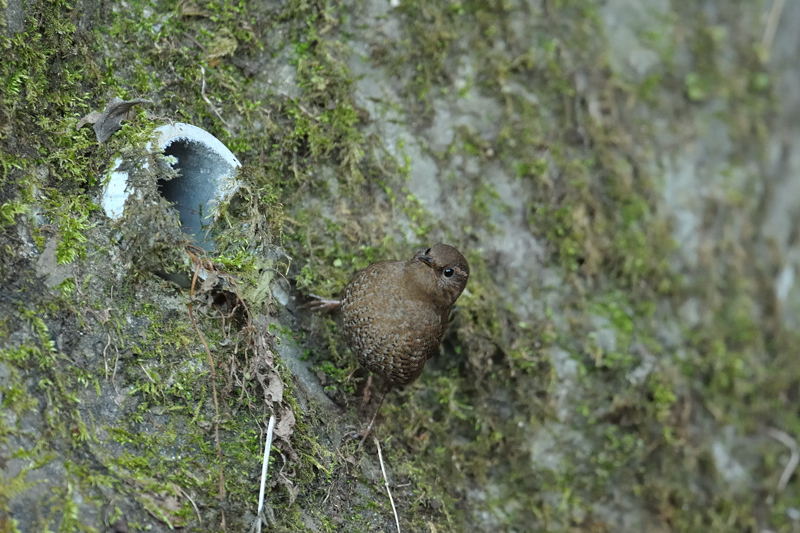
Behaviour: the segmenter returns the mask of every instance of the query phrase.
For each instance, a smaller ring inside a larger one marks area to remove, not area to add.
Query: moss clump
[[[1,283],[11,296],[0,300],[1,333],[25,332],[1,350],[10,378],[3,386],[3,404],[21,421],[41,397],[46,415],[35,427],[4,420],[0,433],[33,468],[8,476],[0,507],[8,509],[33,489],[25,476],[40,468],[64,468],[41,525],[74,529],[111,499],[107,525],[123,518],[132,530],[160,523],[200,528],[244,527],[255,504],[260,428],[270,412],[297,419],[293,434],[278,441],[269,499],[277,530],[381,528],[392,521],[371,456],[339,442],[343,430],[315,403],[300,405],[287,370],[271,353],[275,340],[260,312],[270,308],[270,279],[285,274],[303,291],[337,294],[355,270],[377,260],[407,257],[421,242],[449,241],[466,251],[474,272],[442,349],[418,382],[388,398],[377,432],[392,470],[401,517],[407,529],[517,529],[614,531],[614,506],[629,504],[643,529],[722,531],[764,528],[791,528],[786,510],[796,506],[793,488],[772,494],[781,452],[764,444],[746,466],[755,481],[741,491],[716,466],[722,425],[748,435],[767,421],[794,433],[799,421],[790,407],[798,381],[791,357],[798,338],[781,326],[768,275],[772,259],[753,265],[743,258],[768,256],[745,238],[755,232],[738,214],[760,216],[749,195],[758,180],[737,166],[746,158],[760,160],[772,88],[753,34],[722,29],[747,15],[744,6],[721,10],[720,22],[710,27],[696,7],[681,1],[646,41],[657,45],[661,63],[638,85],[611,70],[599,8],[572,0],[529,6],[482,0],[473,2],[405,2],[385,15],[390,35],[366,34],[344,4],[297,1],[278,6],[236,3],[133,3],[107,14],[108,27],[94,35],[76,28],[77,10],[62,1],[32,5],[28,32],[0,40],[7,61],[0,63],[0,165]],[[186,311],[187,295],[149,275],[155,264],[178,270],[186,263],[185,239],[162,205],[111,229],[96,211],[97,178],[113,156],[129,146],[141,147],[155,123],[170,118],[202,125],[227,143],[244,162],[239,193],[222,211],[214,273],[227,280],[224,291],[194,288],[193,323]],[[724,237],[708,245],[703,271],[677,271],[670,225],[661,205],[658,170],[651,163],[663,153],[645,116],[672,116],[668,129],[680,132],[694,115],[721,103],[720,114],[739,152],[725,178],[748,183],[708,204],[703,230],[721,227]],[[306,349],[336,400],[353,406],[363,376],[343,348],[332,319],[312,319]],[[400,87],[398,100],[355,104],[360,81],[351,73],[346,41],[353,37],[370,41],[370,67],[385,68]],[[108,143],[97,147],[89,129],[76,130],[79,118],[113,97],[146,96],[158,103],[137,113]],[[42,250],[55,239],[55,266],[67,269],[52,293],[38,281],[24,239]],[[433,162],[442,177],[439,202],[427,201],[415,165]],[[428,149],[423,139],[438,120],[452,137],[444,148]],[[676,310],[695,298],[701,311],[697,323],[682,323]],[[35,208],[50,224],[37,229],[22,219]],[[265,401],[266,390],[281,382],[282,401]],[[299,323],[284,312],[281,336]],[[372,127],[392,116],[391,134]],[[691,59],[684,65],[670,56],[680,48]],[[736,62],[720,59],[722,50],[733,50]],[[218,369],[213,382],[206,345]],[[216,453],[216,429],[227,451]],[[219,419],[211,387],[219,390]],[[213,499],[225,492],[228,508]],[[134,228],[137,219],[154,232]]]

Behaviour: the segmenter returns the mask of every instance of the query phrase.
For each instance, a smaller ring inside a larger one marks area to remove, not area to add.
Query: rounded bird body
[[[418,251],[409,261],[386,261],[375,263],[356,273],[345,289],[341,300],[342,326],[346,342],[365,368],[383,377],[392,385],[403,385],[414,381],[421,373],[427,360],[437,352],[452,306],[465,288],[469,275],[469,268],[466,260],[460,252],[449,245],[438,244],[430,249]]]

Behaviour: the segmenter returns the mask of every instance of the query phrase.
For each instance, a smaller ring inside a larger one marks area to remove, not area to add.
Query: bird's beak
[[[419,254],[417,257],[418,260],[424,263],[430,267],[433,268],[434,264],[433,265],[433,260],[430,256],[423,254]]]

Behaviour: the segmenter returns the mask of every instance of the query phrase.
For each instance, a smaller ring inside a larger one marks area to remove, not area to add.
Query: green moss
[[[3,226],[8,226],[16,224],[15,216],[28,212],[29,206],[19,201],[13,201],[11,202],[7,202],[0,206],[0,220],[3,224]]]
[[[397,140],[398,162],[365,133],[366,115],[352,100],[354,83],[345,58],[346,5],[292,0],[280,9],[240,2],[147,4],[136,2],[111,14],[110,26],[88,36],[74,28],[75,10],[61,1],[37,4],[30,18],[42,21],[37,30],[1,40],[0,108],[23,141],[19,150],[2,130],[0,224],[6,232],[36,205],[52,226],[33,236],[41,250],[47,237],[58,239],[57,263],[77,267],[54,297],[28,287],[32,305],[15,306],[0,333],[24,327],[32,339],[1,354],[15,377],[3,391],[3,407],[21,415],[36,403],[20,382],[22,372],[33,372],[48,406],[47,432],[92,455],[112,474],[103,480],[77,459],[69,465],[71,481],[59,490],[63,528],[78,528],[75,494],[94,483],[127,494],[166,524],[195,524],[191,504],[165,505],[182,491],[197,495],[207,524],[217,524],[217,468],[211,383],[206,354],[179,294],[150,277],[152,266],[186,269],[185,241],[174,221],[154,220],[156,246],[132,240],[136,228],[119,226],[127,247],[114,271],[91,281],[82,270],[111,250],[89,194],[110,159],[127,146],[141,147],[163,116],[201,124],[225,142],[244,162],[239,193],[222,211],[215,263],[235,280],[254,313],[268,300],[269,281],[278,273],[294,279],[299,289],[335,296],[355,271],[374,261],[407,257],[420,242],[444,238],[463,245],[473,270],[440,358],[431,361],[419,382],[389,397],[377,431],[396,476],[411,487],[397,495],[402,517],[412,529],[469,529],[485,511],[501,528],[600,531],[609,529],[593,506],[611,492],[644,501],[670,529],[708,531],[755,528],[758,501],[723,489],[708,453],[688,438],[687,402],[695,401],[721,423],[754,432],[764,419],[796,432],[798,419],[779,399],[796,388],[797,376],[769,368],[792,368],[796,337],[760,315],[768,289],[745,281],[759,278],[742,260],[719,264],[698,282],[685,281],[666,262],[675,247],[660,208],[649,129],[632,118],[631,109],[676,105],[678,117],[721,97],[730,104],[722,115],[744,157],[760,150],[751,139],[764,139],[772,86],[753,42],[697,18],[687,27],[692,66],[681,70],[671,56],[681,43],[665,29],[645,35],[661,55],[663,68],[635,86],[610,72],[597,7],[574,1],[551,2],[541,11],[500,2],[404,2],[387,16],[399,19],[401,41],[375,44],[371,61],[393,73],[406,100],[385,104],[409,120],[408,129],[426,128],[435,100],[494,96],[501,110],[496,137],[461,126],[450,148],[435,158],[444,167],[456,157],[499,166],[524,191],[529,235],[546,248],[546,267],[565,280],[556,287],[503,287],[498,280],[502,266],[479,247],[477,229],[503,238],[492,217],[512,213],[493,183],[454,174],[448,198],[468,206],[465,220],[441,220],[415,197],[407,181],[413,162]],[[217,302],[202,292],[194,303],[195,316],[218,365],[227,494],[236,509],[254,509],[253,473],[260,461],[259,428],[270,411],[250,371],[254,331],[246,316],[215,314]],[[299,418],[291,443],[279,443],[288,464],[269,486],[280,529],[300,529],[300,509],[324,508],[330,484],[358,479],[327,437],[321,445],[315,433],[330,421],[312,408],[300,410],[287,369],[277,360],[275,370],[286,385],[285,402]],[[330,318],[314,318],[309,338],[314,363],[347,404],[361,378]],[[566,407],[576,411],[556,467],[532,463],[531,448],[557,427],[556,388],[565,386],[548,362],[556,351],[570,354],[578,382]],[[79,118],[111,97],[150,96],[157,106],[138,112],[105,146],[97,147],[89,129],[74,130]],[[711,318],[679,343],[686,359],[673,362],[656,324],[664,306],[681,305],[690,293],[700,299]],[[104,352],[85,369],[57,350],[49,326],[63,322],[99,339]],[[379,484],[362,479],[343,528],[382,527],[370,517],[391,515]],[[124,416],[105,423],[98,438],[95,418],[80,409],[80,394],[119,394],[125,390]],[[283,54],[295,69],[297,88],[253,83],[249,63],[255,57],[268,63]],[[789,527],[784,511],[795,504],[792,494],[777,496],[772,523]],[[697,497],[685,481],[699,471],[718,489]],[[528,290],[538,308],[523,319],[511,292]],[[607,349],[589,316],[600,317],[615,339],[615,349]],[[643,380],[630,379],[645,354],[657,361]],[[732,74],[718,61],[725,48],[742,59]],[[17,475],[1,503],[29,489]],[[118,58],[100,57],[101,41],[125,53]],[[764,479],[778,462],[772,452],[765,454]],[[715,252],[736,255],[736,244],[723,242]],[[146,528],[144,515],[129,518],[129,528]],[[740,208],[748,207],[748,194],[728,198]],[[659,98],[664,90],[685,94],[686,100]],[[292,260],[280,259],[279,243],[288,246]],[[583,447],[567,440],[574,432],[587,440]],[[19,244],[3,240],[10,259]],[[476,66],[463,77],[458,62]],[[339,527],[322,515],[323,529]]]

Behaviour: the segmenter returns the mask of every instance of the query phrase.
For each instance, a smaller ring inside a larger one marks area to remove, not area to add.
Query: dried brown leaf
[[[80,119],[76,126],[76,130],[79,130],[86,125],[90,124],[94,124],[102,117],[102,113],[98,112],[91,112],[86,115]]]
[[[274,433],[277,436],[288,441],[289,437],[293,434],[293,429],[296,424],[296,419],[290,407],[282,407],[280,411],[280,418],[275,428]]]
[[[179,499],[175,496],[166,491],[157,493],[146,493],[148,492],[139,493],[139,496],[144,499],[144,507],[151,515],[168,524],[171,528],[185,526],[186,519],[175,514],[182,509],[182,505]]]
[[[138,98],[127,101],[114,97],[110,102],[99,118],[90,117],[92,113],[84,117],[81,121],[86,120],[86,121],[95,120],[93,128],[95,132],[98,143],[101,144],[110,138],[110,136],[122,127],[121,122],[128,118],[129,111],[136,105],[148,103],[152,104],[152,100]]]
[[[275,403],[276,402],[283,402],[284,385],[280,376],[276,373],[272,371],[268,385],[264,389],[265,400]]]

